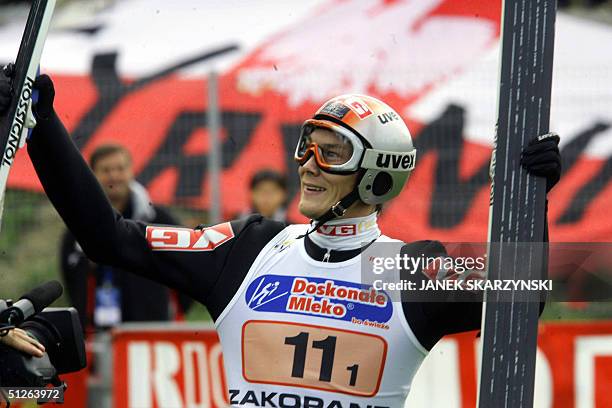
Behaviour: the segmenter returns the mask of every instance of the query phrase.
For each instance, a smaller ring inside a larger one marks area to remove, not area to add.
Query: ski
[[[14,93],[10,106],[6,113],[0,116],[0,144],[2,155],[0,162],[0,227],[2,218],[7,180],[12,165],[17,152],[24,145],[28,130],[35,125],[31,111],[31,104],[34,93],[33,86],[51,19],[55,6],[55,0],[35,0],[31,6],[18,53],[14,66],[14,72],[12,76],[12,86]]]
[[[521,151],[533,137],[548,133],[549,126],[556,0],[504,0],[502,8],[500,87],[498,98],[498,118],[494,153],[491,168],[492,174],[487,279],[541,279],[543,245],[533,244],[541,241],[544,233],[545,209],[545,180],[528,175],[520,164]],[[482,354],[479,387],[479,407],[532,407],[534,383],[540,293],[486,291],[483,309],[481,344]]]

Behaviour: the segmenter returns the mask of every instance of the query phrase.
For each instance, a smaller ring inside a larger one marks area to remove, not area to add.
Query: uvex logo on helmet
[[[398,114],[393,111],[389,111],[391,112],[386,112],[377,116],[381,124],[383,124],[383,125],[395,120],[401,120]]]
[[[378,168],[389,169],[406,170],[411,169],[414,165],[414,154],[409,153],[405,154],[400,153],[396,154],[390,153],[378,153],[376,161],[376,165]]]

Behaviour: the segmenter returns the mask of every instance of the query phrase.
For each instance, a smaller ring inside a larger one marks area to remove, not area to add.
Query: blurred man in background
[[[177,296],[175,292],[160,284],[134,274],[123,273],[110,266],[96,264],[89,260],[72,234],[66,230],[62,240],[60,257],[62,274],[71,303],[79,312],[82,325],[85,330],[112,327],[122,322],[147,321],[165,321],[180,318],[192,301],[185,295]],[[130,153],[123,146],[116,144],[105,144],[98,147],[91,156],[89,164],[112,206],[126,218],[151,223],[177,225],[178,221],[166,210],[152,204],[148,194],[144,187],[135,181]]]
[[[287,181],[285,176],[274,170],[266,169],[257,172],[252,178],[250,184],[250,196],[251,208],[247,215],[258,213],[265,217],[276,221],[287,222],[287,202],[288,198],[287,191]]]

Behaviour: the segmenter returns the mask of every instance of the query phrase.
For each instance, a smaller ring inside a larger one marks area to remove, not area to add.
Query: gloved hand
[[[38,102],[33,106],[33,111],[36,119],[47,119],[53,114],[53,104],[55,93],[53,83],[48,75],[42,75],[37,77],[34,83],[34,89],[38,90],[39,92]],[[11,63],[4,68],[0,74],[0,113],[4,112],[8,109],[13,93],[10,79],[14,74],[14,69]]]
[[[557,183],[561,176],[561,157],[558,145],[560,140],[558,135],[554,133],[550,133],[536,137],[531,140],[527,147],[524,148],[521,157],[521,165],[531,174],[537,176],[546,178],[546,192],[548,193]]]
[[[53,105],[55,94],[54,86],[51,79],[48,75],[44,74],[37,77],[33,85],[34,89],[39,91],[37,103],[33,107],[33,112],[37,120],[41,119],[45,120],[50,118],[54,112]]]
[[[0,114],[4,113],[9,107],[10,102],[13,94],[13,90],[11,84],[10,78],[11,78],[14,71],[11,63],[3,68],[0,72]]]

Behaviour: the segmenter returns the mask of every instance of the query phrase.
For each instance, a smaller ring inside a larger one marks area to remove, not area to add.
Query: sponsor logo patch
[[[372,114],[372,112],[368,106],[365,102],[358,98],[349,98],[344,101],[354,113],[358,115],[360,119],[364,119]]]
[[[383,291],[377,291],[373,287],[352,282],[310,277],[295,277],[279,275],[264,275],[251,282],[246,292],[245,302],[252,310],[260,312],[270,312],[306,315],[348,321],[358,324],[375,326],[382,328],[389,328],[386,324],[392,316],[392,304],[387,294]]]
[[[410,169],[414,167],[414,162],[415,156],[412,154],[401,154],[379,153],[376,160],[376,164],[379,168],[392,169],[401,169],[406,170]]]
[[[349,107],[339,102],[330,102],[321,110],[320,114],[327,114],[336,118],[341,119],[350,111]]]
[[[366,221],[361,221],[356,224],[330,225],[324,225],[319,228],[316,232],[323,235],[332,236],[352,236],[358,233],[369,230],[377,226],[376,222],[371,220]]]
[[[235,236],[230,223],[226,222],[221,224],[202,229],[196,230],[187,228],[154,226],[148,226],[146,230],[146,238],[150,248],[154,251],[184,251],[188,252],[209,251],[213,250],[231,239]]]
[[[353,224],[347,225],[323,225],[317,230],[320,234],[328,236],[351,236],[356,235],[357,225]]]

